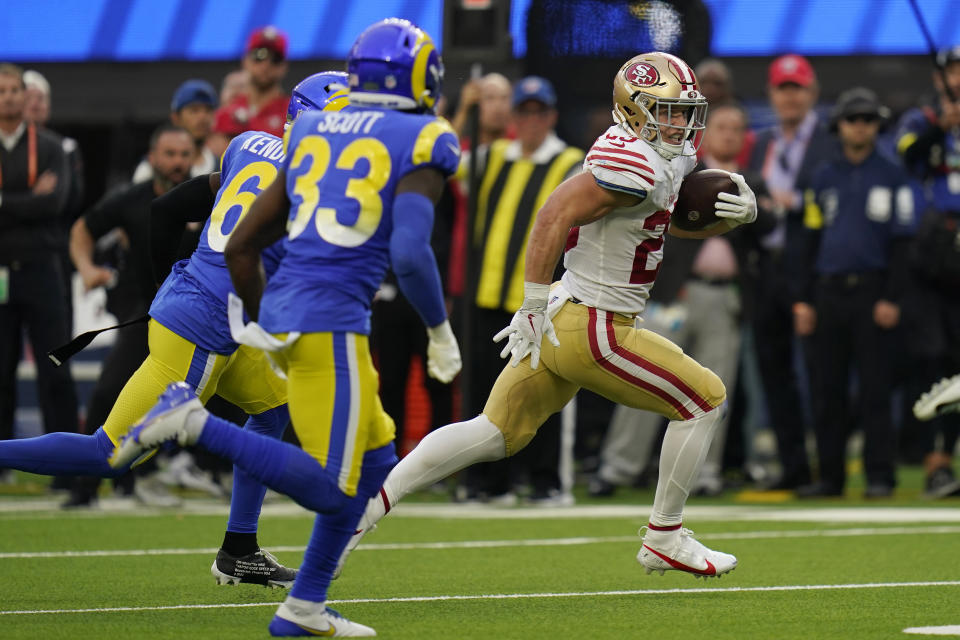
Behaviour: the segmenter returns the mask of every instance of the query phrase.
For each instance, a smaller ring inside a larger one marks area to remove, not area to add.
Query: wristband
[[[549,295],[550,288],[551,284],[545,284],[524,281],[524,300],[545,305]]]
[[[456,339],[448,319],[443,322],[435,327],[428,327],[427,330],[428,337],[430,341],[439,342],[455,342]]]

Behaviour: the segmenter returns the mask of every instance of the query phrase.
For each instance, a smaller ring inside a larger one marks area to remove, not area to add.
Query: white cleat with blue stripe
[[[377,635],[374,629],[347,619],[321,602],[314,602],[292,597],[288,597],[280,606],[269,626],[270,634],[275,637],[295,637],[312,636],[335,637],[372,637]]]
[[[197,411],[206,412],[191,386],[183,381],[170,384],[160,396],[157,404],[138,422],[133,426],[114,451],[109,461],[112,467],[124,467],[146,452],[155,448],[167,441],[177,440],[183,446],[196,443],[203,428],[204,420],[187,420],[191,413]]]

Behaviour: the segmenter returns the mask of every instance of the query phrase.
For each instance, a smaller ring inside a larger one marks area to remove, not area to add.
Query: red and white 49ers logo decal
[[[639,62],[630,66],[625,72],[625,77],[630,83],[640,86],[651,86],[659,83],[659,74],[656,68],[650,64],[643,62]]]

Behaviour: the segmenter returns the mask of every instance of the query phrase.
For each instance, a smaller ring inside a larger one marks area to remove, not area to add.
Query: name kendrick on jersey
[[[258,134],[249,137],[242,145],[241,149],[260,156],[272,161],[277,161],[282,163],[284,158],[283,141],[275,136],[267,134]]]

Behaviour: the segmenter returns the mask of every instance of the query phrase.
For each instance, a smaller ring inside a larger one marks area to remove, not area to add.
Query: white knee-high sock
[[[698,418],[685,421],[671,421],[668,426],[661,450],[658,482],[650,522],[652,531],[674,531],[680,528],[682,521],[683,508],[704,461],[723,411],[722,405]]]
[[[475,463],[498,460],[506,456],[505,443],[502,433],[484,414],[470,420],[445,426],[430,433],[390,472],[379,495],[370,500],[364,517],[375,523],[391,508],[410,493],[430,486],[454,473]]]

